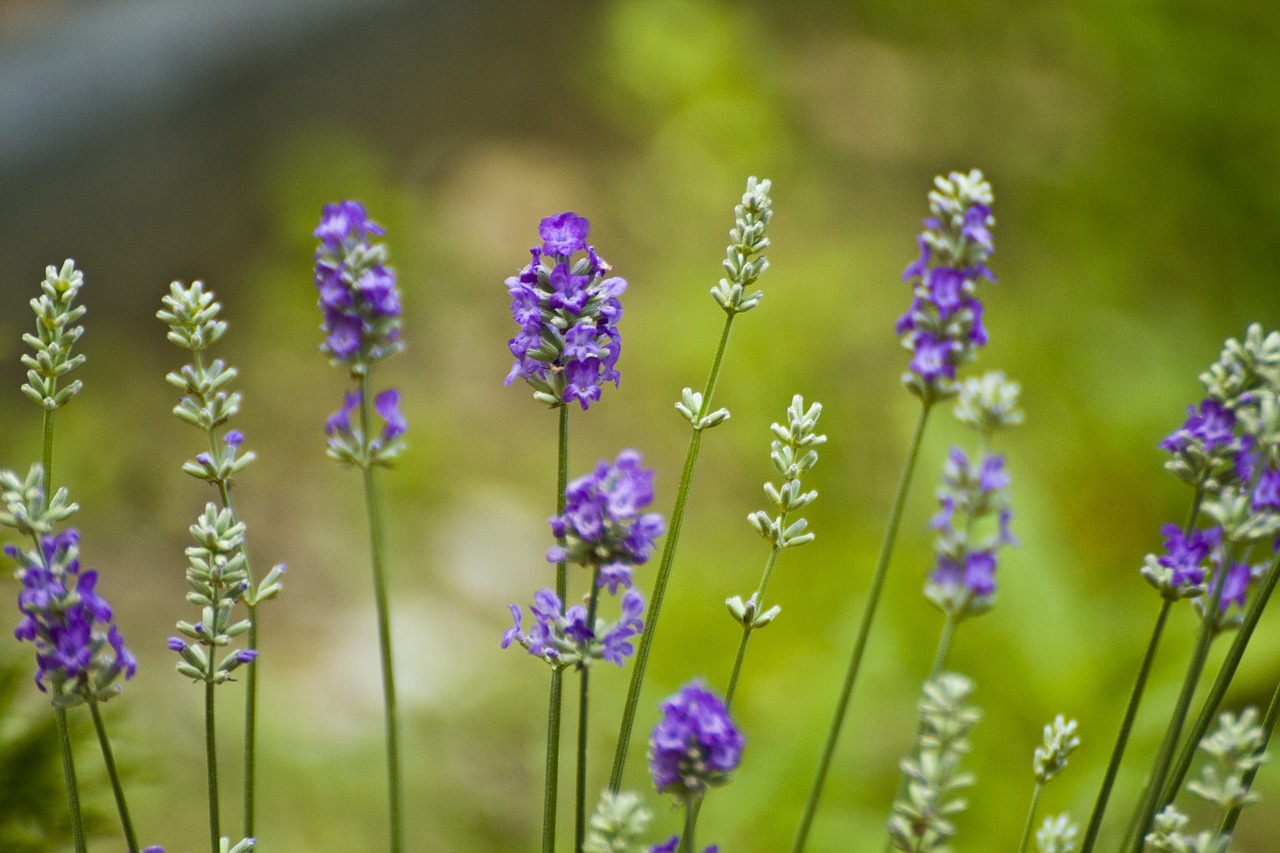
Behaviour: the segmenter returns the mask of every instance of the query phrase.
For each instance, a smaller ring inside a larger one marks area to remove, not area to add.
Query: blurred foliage
[[[196,850],[203,844],[199,692],[172,673],[163,641],[181,612],[184,530],[207,496],[177,468],[200,447],[167,410],[177,401],[162,376],[182,362],[153,315],[171,278],[203,278],[222,298],[231,328],[217,353],[241,369],[242,428],[260,459],[237,483],[255,564],[290,563],[284,596],[263,610],[262,835],[276,851],[342,850],[383,833],[376,649],[356,481],[324,460],[320,424],[341,402],[342,380],[319,357],[309,237],[322,203],[358,197],[383,226],[405,291],[407,353],[387,365],[386,381],[402,386],[413,448],[384,484],[392,508],[397,639],[407,714],[410,835],[431,850],[533,850],[540,821],[546,673],[520,654],[496,648],[510,600],[524,602],[548,577],[543,561],[554,482],[555,421],[518,386],[502,388],[512,327],[502,280],[526,262],[540,216],[571,209],[592,219],[592,242],[626,280],[622,389],[573,421],[571,471],[635,445],[658,470],[659,508],[668,512],[688,434],[671,408],[683,386],[701,387],[722,318],[708,295],[747,174],[774,180],[775,215],[762,306],[737,324],[716,402],[734,416],[706,438],[626,779],[647,793],[642,742],[661,699],[696,673],[723,684],[737,639],[722,600],[751,590],[767,551],[744,518],[762,505],[770,432],[794,393],[823,404],[826,444],[808,517],[818,540],[784,558],[769,591],[784,613],[753,643],[734,710],[749,736],[743,769],[705,804],[699,836],[727,851],[773,851],[788,846],[828,723],[915,410],[896,380],[907,360],[891,330],[910,297],[901,282],[934,173],[981,166],[995,186],[997,284],[985,290],[991,340],[976,369],[1002,368],[1023,383],[1027,425],[1006,437],[1020,547],[1001,564],[999,606],[960,629],[950,663],[975,679],[984,719],[974,733],[972,809],[959,819],[958,851],[1007,849],[1020,831],[1041,726],[1059,712],[1079,719],[1083,744],[1041,805],[1086,820],[1158,602],[1136,572],[1165,520],[1182,520],[1189,495],[1161,470],[1157,445],[1199,396],[1197,375],[1250,320],[1280,326],[1272,259],[1280,254],[1280,9],[1268,3],[805,3],[613,0],[599,4],[390,4],[345,29],[195,90],[185,108],[158,109],[98,149],[70,148],[5,181],[0,217],[0,311],[1,461],[23,469],[38,450],[38,415],[18,394],[17,342],[44,265],[72,255],[86,271],[85,391],[59,417],[58,479],[82,506],[83,547],[143,668],[119,702],[135,710],[113,723],[121,764],[140,768],[132,789],[143,842]],[[948,445],[968,440],[958,426],[936,417],[918,471],[881,615],[810,849],[877,850],[941,622],[919,593],[931,559],[932,492]],[[1109,833],[1130,809],[1193,640],[1190,610],[1176,612],[1113,800]],[[1228,704],[1265,703],[1280,663],[1280,624],[1264,619]],[[607,668],[593,681],[595,777],[602,783],[627,679]],[[1265,801],[1241,821],[1237,847],[1262,852],[1280,832],[1280,779],[1265,765],[1258,779]],[[235,785],[238,688],[225,690],[226,780]],[[46,725],[38,710],[4,708],[5,733]],[[675,831],[679,816],[652,797],[655,841]],[[38,776],[44,805],[60,785],[56,760]]]

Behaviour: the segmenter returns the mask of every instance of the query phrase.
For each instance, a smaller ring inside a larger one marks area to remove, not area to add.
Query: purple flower
[[[685,801],[699,800],[709,787],[724,783],[739,763],[745,739],[733,723],[722,700],[696,680],[659,705],[663,715],[652,734],[649,747],[650,773],[658,793],[672,793]]]
[[[678,835],[673,835],[669,840],[660,844],[652,846],[648,849],[647,853],[674,853],[677,849],[680,838]],[[719,849],[718,845],[712,845],[704,849],[703,853],[718,853]]]
[[[1205,530],[1195,530],[1186,536],[1177,524],[1167,523],[1160,530],[1164,538],[1165,554],[1157,558],[1157,563],[1171,571],[1170,583],[1176,587],[1194,587],[1204,583],[1206,571],[1203,563],[1220,540],[1221,530],[1216,527]]]
[[[985,263],[994,248],[990,229],[994,222],[990,209],[991,189],[976,169],[967,175],[956,173],[936,181],[937,190],[929,195],[932,215],[925,219],[925,230],[917,239],[921,255],[904,269],[903,280],[912,283],[912,304],[894,326],[913,356],[903,380],[909,389],[928,402],[950,394],[958,366],[974,357],[976,350],[987,344],[987,334],[982,321],[983,307],[976,294],[979,279],[995,280]]]
[[[119,689],[115,683],[122,672],[126,680],[134,676],[138,664],[126,647],[119,629],[112,622],[112,609],[97,591],[98,573],[92,570],[81,572],[78,557],[78,532],[69,530],[61,534],[42,537],[37,552],[25,553],[14,547],[5,551],[19,563],[19,577],[23,586],[18,595],[18,606],[23,616],[14,633],[18,640],[35,643],[37,668],[34,680],[41,691],[49,691],[49,681],[60,704],[107,698]]]
[[[633,654],[634,648],[627,640],[643,631],[642,613],[645,606],[640,592],[629,588],[622,598],[622,617],[603,635],[603,659],[622,667],[625,658]]]
[[[653,500],[653,471],[643,468],[640,454],[632,449],[620,452],[613,465],[602,459],[591,473],[575,479],[566,487],[566,506],[564,514],[549,520],[554,536],[566,539],[565,546],[554,546],[547,551],[548,562],[570,561],[602,570],[602,585],[610,584],[610,592],[615,594],[617,585],[629,586],[629,575],[623,580],[622,567],[644,564],[651,555],[655,538],[664,532],[665,526],[659,514],[642,512]]]
[[[351,367],[371,364],[399,351],[401,304],[394,271],[385,266],[385,246],[371,243],[371,238],[384,234],[383,229],[369,220],[362,205],[351,200],[325,206],[315,237],[321,241],[316,253],[315,279],[326,339],[321,348],[334,363]]]
[[[1219,606],[1220,612],[1225,613],[1233,603],[1242,610],[1244,606],[1248,589],[1253,577],[1252,568],[1246,563],[1232,562],[1225,573],[1220,571],[1216,573],[1221,577],[1222,589]]]
[[[586,242],[589,221],[572,213],[564,213],[543,219],[540,228],[543,246],[530,249],[532,261],[515,276],[506,279],[513,318],[520,330],[507,344],[515,360],[503,384],[522,378],[534,389],[535,399],[554,407],[576,402],[584,410],[600,399],[603,383],[620,383],[620,374],[616,367],[621,351],[621,336],[616,326],[623,312],[617,297],[626,289],[625,279],[605,276],[611,269]],[[586,251],[586,257],[574,260],[574,255]]]
[[[1180,453],[1193,441],[1198,441],[1209,451],[1230,445],[1234,436],[1236,417],[1232,411],[1213,399],[1205,399],[1200,404],[1198,413],[1195,406],[1188,406],[1188,417],[1183,425],[1159,443],[1160,447],[1172,453]]]
[[[639,592],[629,589],[622,597],[622,615],[613,625],[605,625],[598,617],[594,625],[588,623],[586,607],[575,605],[562,612],[562,603],[552,590],[544,589],[536,593],[530,610],[536,622],[528,634],[523,631],[523,613],[517,604],[508,605],[514,623],[501,635],[500,646],[505,649],[514,643],[522,645],[530,654],[555,664],[585,666],[592,660],[601,659],[622,666],[626,658],[635,652],[629,640],[642,630],[643,599]]]
[[[407,423],[398,408],[400,396],[398,391],[394,389],[389,389],[377,395],[374,401],[374,408],[377,413],[384,421],[385,425],[382,431],[382,442],[388,443],[404,434],[407,428]]]
[[[538,233],[543,240],[542,253],[551,255],[568,256],[587,248],[586,240],[589,228],[588,220],[571,212],[565,212],[541,219]]]

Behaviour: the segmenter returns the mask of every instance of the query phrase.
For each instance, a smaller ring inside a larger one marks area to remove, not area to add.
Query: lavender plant
[[[660,561],[625,703],[610,779],[610,789],[616,793],[620,787],[653,638],[668,584],[704,432],[724,422],[731,415],[726,408],[711,410],[711,402],[720,374],[734,319],[756,307],[764,293],[750,290],[769,266],[763,252],[769,245],[766,229],[772,217],[771,183],[767,180],[758,181],[754,176],[749,178],[740,204],[735,207],[735,222],[723,266],[727,276],[711,289],[711,296],[726,314],[725,321],[704,389],[701,393],[685,387],[675,408],[690,424],[692,431],[670,519],[669,529]]]
[[[399,410],[399,394],[393,388],[380,392],[372,403],[371,368],[404,348],[400,338],[401,300],[394,271],[386,266],[386,245],[371,240],[385,231],[368,219],[363,206],[354,200],[326,205],[314,236],[321,241],[315,256],[315,278],[326,337],[320,348],[334,366],[346,369],[355,387],[345,393],[342,408],[325,423],[330,458],[361,469],[368,523],[383,686],[389,814],[389,843],[392,853],[403,849],[403,800],[400,763],[398,714],[385,562],[385,549],[381,507],[374,479],[374,467],[389,467],[405,448],[403,437],[408,425]],[[384,421],[378,436],[374,436],[373,411]],[[358,412],[358,424],[351,424],[350,414]]]
[[[814,534],[806,531],[808,524],[805,518],[792,519],[791,515],[811,504],[817,497],[817,491],[802,491],[801,476],[816,465],[818,458],[816,448],[826,442],[826,436],[817,434],[815,429],[823,407],[816,402],[806,410],[802,396],[796,394],[787,412],[787,427],[774,423],[770,428],[775,438],[771,443],[770,459],[781,481],[780,486],[767,481],[763,488],[778,514],[772,517],[762,510],[751,513],[747,521],[771,546],[760,580],[755,591],[744,602],[739,595],[725,601],[730,615],[742,628],[742,635],[726,691],[725,704],[731,706],[752,631],[770,625],[781,611],[780,605],[764,608],[764,594],[781,552],[788,547],[798,547],[814,540]]]
[[[83,388],[80,379],[61,385],[67,374],[85,362],[85,355],[71,353],[84,331],[77,323],[87,309],[74,303],[85,280],[70,258],[59,268],[47,266],[40,296],[29,302],[37,318],[36,333],[22,336],[34,353],[20,356],[28,371],[22,392],[42,408],[43,462],[32,465],[25,479],[8,470],[0,471],[0,499],[5,503],[0,522],[30,540],[32,547],[25,550],[9,543],[3,550],[18,564],[17,576],[23,586],[17,601],[23,617],[15,631],[15,638],[36,644],[36,685],[43,693],[51,690],[76,853],[87,849],[79,791],[66,714],[67,708],[83,704],[89,707],[129,853],[139,849],[112,748],[98,704],[121,692],[121,675],[128,681],[136,672],[137,662],[127,649],[108,602],[97,592],[98,573],[80,568],[78,530],[70,528],[60,531],[56,528],[78,510],[64,487],[53,491],[54,413]]]
[[[846,674],[836,701],[835,711],[793,844],[793,853],[801,853],[805,849],[851,700],[890,563],[905,502],[930,413],[935,403],[955,395],[957,367],[973,358],[988,340],[976,287],[981,279],[995,280],[986,263],[994,249],[990,229],[993,225],[991,188],[978,169],[967,174],[955,173],[935,179],[935,190],[928,194],[931,212],[918,239],[921,255],[903,271],[903,280],[912,284],[912,303],[895,328],[913,357],[901,382],[922,403],[876,563]]]
[[[201,622],[178,624],[183,637],[170,638],[169,647],[180,654],[179,672],[206,684],[207,742],[212,842],[218,844],[221,834],[218,808],[213,687],[230,679],[231,671],[256,659],[258,652],[258,604],[279,594],[285,565],[275,566],[256,586],[242,527],[236,516],[232,496],[233,479],[255,459],[253,451],[240,451],[245,436],[236,429],[217,434],[239,410],[241,394],[228,390],[238,371],[216,358],[206,365],[206,351],[226,333],[227,324],[218,318],[221,306],[199,280],[188,286],[173,282],[156,317],[169,326],[168,340],[192,353],[192,362],[165,377],[183,395],[173,414],[205,433],[208,449],[182,465],[183,472],[218,489],[220,506],[210,502],[192,530],[198,544],[187,552],[191,563],[186,576],[193,589],[187,599],[202,608]],[[247,669],[244,718],[243,838],[255,839],[257,680],[258,665]],[[240,633],[246,634],[246,647],[227,654],[215,664],[218,651]],[[235,604],[244,603],[248,615],[241,621],[231,622]]]
[[[507,343],[515,360],[504,385],[522,377],[534,390],[534,400],[559,411],[556,517],[565,517],[568,499],[569,403],[576,401],[583,412],[600,399],[602,384],[621,382],[617,364],[621,351],[621,337],[616,325],[623,313],[618,297],[626,288],[625,279],[604,276],[613,269],[587,242],[590,221],[569,211],[541,219],[539,230],[541,245],[530,248],[531,261],[506,282],[511,299],[511,314],[521,331]],[[550,680],[544,794],[542,851],[548,853],[554,850],[559,782],[559,752],[563,688],[561,667],[553,667]],[[576,800],[575,843],[581,849],[586,833],[585,757],[580,757]],[[567,561],[562,554],[556,561],[555,600],[560,610],[567,595]],[[579,706],[587,704],[588,684],[584,669],[580,687]],[[558,546],[564,548],[564,526],[557,533]],[[624,618],[619,625],[636,625],[638,614],[631,620]],[[579,742],[585,738],[585,720],[579,726]],[[634,597],[623,603],[637,604]]]

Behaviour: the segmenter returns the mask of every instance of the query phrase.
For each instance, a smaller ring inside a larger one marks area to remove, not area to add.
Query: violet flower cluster
[[[929,524],[939,532],[936,543],[937,563],[926,584],[925,595],[946,614],[958,618],[983,612],[993,605],[996,588],[997,552],[1000,547],[1017,543],[1010,530],[1012,514],[1008,499],[1010,480],[1002,455],[985,454],[975,463],[959,448],[953,447],[944,466],[942,482],[937,494],[941,508]],[[978,539],[975,534],[987,519],[995,519],[995,531]]]
[[[621,598],[621,616],[611,623],[595,617],[590,608],[578,604],[567,608],[551,588],[536,592],[530,611],[535,623],[526,634],[520,606],[509,604],[514,624],[501,636],[502,649],[518,642],[532,654],[560,668],[572,665],[584,666],[596,658],[620,665],[635,652],[630,640],[643,630],[644,599],[632,586],[632,567],[645,563],[652,554],[655,539],[666,529],[660,514],[642,512],[653,500],[653,471],[643,468],[640,453],[624,449],[612,464],[602,459],[591,473],[575,479],[566,488],[566,512],[549,520],[554,535],[565,542],[547,549],[548,562],[574,562],[591,569],[597,587],[616,597],[619,587],[626,589]]]
[[[370,242],[370,238],[384,234],[385,230],[368,219],[364,207],[354,200],[324,206],[322,217],[313,235],[321,241],[316,253],[315,278],[323,320],[322,329],[327,336],[322,349],[334,363],[348,366],[354,375],[403,348],[400,338],[401,301],[394,271],[386,266],[387,254],[384,244]]]
[[[618,297],[627,287],[625,279],[607,275],[612,269],[587,242],[589,221],[569,211],[542,219],[538,230],[543,243],[530,249],[532,260],[516,275],[505,280],[511,297],[511,314],[521,331],[507,343],[515,360],[504,385],[521,378],[534,389],[534,398],[554,408],[576,401],[584,411],[601,397],[601,388],[607,381],[617,386],[621,376],[616,367],[621,351],[621,335],[616,326],[623,312]]]
[[[1172,523],[1163,526],[1164,553],[1147,555],[1140,573],[1165,599],[1196,598],[1199,611],[1205,613],[1205,595],[1218,601],[1213,627],[1218,631],[1235,623],[1224,616],[1232,605],[1242,608],[1251,582],[1262,574],[1262,566],[1250,566],[1249,556],[1259,544],[1269,544],[1268,555],[1276,550],[1280,528],[1280,380],[1280,332],[1264,336],[1259,325],[1251,325],[1242,341],[1228,340],[1218,361],[1200,377],[1208,393],[1198,405],[1189,406],[1186,421],[1158,444],[1171,455],[1165,468],[1200,492],[1202,513],[1214,523],[1185,530]]]
[[[698,680],[694,680],[660,705],[662,717],[652,733],[649,746],[650,774],[658,793],[670,793],[687,804],[701,799],[709,788],[724,784],[739,764],[746,739],[733,722],[723,701]]]
[[[18,563],[22,587],[17,600],[23,617],[14,633],[17,639],[35,643],[37,664],[35,682],[43,693],[52,688],[53,705],[66,708],[88,701],[105,700],[121,692],[120,675],[129,680],[136,672],[137,662],[125,646],[122,635],[112,620],[112,609],[97,591],[98,573],[93,570],[82,570],[78,556],[78,531],[69,528],[59,534],[40,537],[38,551],[24,551],[13,545],[5,545],[4,552]]]
[[[948,178],[935,178],[936,189],[929,196],[932,216],[924,220],[925,230],[918,238],[921,254],[903,273],[903,280],[913,284],[913,302],[897,323],[896,330],[913,356],[902,382],[927,403],[952,395],[957,367],[973,358],[976,351],[989,341],[983,322],[983,306],[977,296],[977,284],[980,279],[996,280],[985,263],[994,250],[990,228],[995,224],[991,213],[992,191],[981,172],[975,169],[968,174],[951,173]]]
[[[386,266],[387,252],[384,244],[370,242],[372,237],[383,235],[386,231],[368,219],[364,207],[358,202],[346,201],[325,206],[314,236],[321,241],[316,253],[315,278],[326,338],[321,348],[335,366],[346,366],[355,378],[367,377],[371,365],[403,349],[401,338],[401,298],[394,271]],[[374,396],[373,409],[384,423],[378,437],[364,435],[370,416],[365,409],[362,390],[346,392],[341,408],[325,422],[329,457],[362,467],[387,466],[406,448],[402,440],[408,424],[399,409],[399,392],[390,388]],[[351,413],[360,414],[359,425],[352,425]]]

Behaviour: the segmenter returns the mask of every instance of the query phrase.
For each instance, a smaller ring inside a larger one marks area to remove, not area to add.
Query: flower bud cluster
[[[401,351],[401,299],[394,271],[386,266],[387,252],[384,243],[371,243],[371,238],[385,234],[383,229],[368,219],[364,207],[354,200],[324,206],[320,222],[313,235],[321,242],[316,252],[315,278],[323,320],[321,328],[327,336],[320,349],[329,356],[332,364],[347,366],[354,377],[367,372],[369,366]]]
[[[1077,827],[1071,820],[1069,814],[1064,812],[1053,818],[1046,818],[1036,834],[1038,853],[1070,853],[1076,849],[1075,844],[1078,831]]]
[[[1022,424],[1025,414],[1017,407],[1021,388],[1020,383],[1007,379],[1003,371],[989,371],[979,378],[970,378],[961,383],[953,410],[956,419],[980,433],[986,440],[990,440],[996,432]]]
[[[975,352],[989,341],[983,322],[983,307],[976,294],[979,279],[996,280],[985,264],[994,249],[990,229],[994,224],[991,186],[976,168],[968,174],[952,172],[947,178],[935,177],[935,190],[928,195],[932,215],[924,220],[925,230],[918,238],[921,255],[903,272],[903,280],[912,283],[914,301],[895,327],[913,357],[902,383],[926,403],[953,395],[957,367],[975,357]]]
[[[35,643],[37,664],[35,681],[41,692],[50,692],[55,707],[69,707],[86,702],[107,700],[121,691],[120,676],[129,679],[136,673],[137,662],[124,645],[121,633],[112,620],[112,611],[106,600],[96,592],[98,573],[93,570],[82,571],[78,557],[78,532],[72,527],[60,533],[38,537],[38,549],[26,551],[9,544],[3,551],[19,565],[16,574],[23,587],[17,599],[23,617],[13,634],[17,639]]]
[[[1034,774],[1038,784],[1044,784],[1061,773],[1066,767],[1069,755],[1081,744],[1077,732],[1077,720],[1066,721],[1063,715],[1059,714],[1051,725],[1044,726],[1044,744],[1035,749],[1033,763]]]
[[[216,655],[231,645],[234,638],[248,631],[251,626],[249,619],[233,621],[234,604],[244,600],[250,588],[243,549],[244,524],[236,521],[231,510],[208,503],[204,512],[189,529],[196,545],[186,549],[189,565],[186,575],[191,591],[186,594],[187,601],[200,608],[200,620],[194,623],[183,621],[176,623],[182,637],[170,637],[168,647],[180,654],[177,671],[195,680],[216,684],[226,682],[235,669],[254,660],[258,652],[247,649],[230,650],[219,660]],[[264,579],[264,587],[278,588],[278,571],[273,571],[274,578]]]
[[[728,315],[744,313],[755,307],[763,296],[762,291],[747,292],[768,267],[768,259],[761,253],[771,244],[765,232],[772,215],[769,180],[758,180],[753,176],[748,179],[741,203],[735,207],[735,225],[730,232],[731,242],[726,250],[726,258],[723,265],[728,277],[721,279],[711,290],[712,297]]]
[[[814,534],[805,532],[808,522],[801,517],[788,523],[788,516],[811,504],[817,497],[817,491],[803,492],[800,477],[813,468],[818,460],[816,448],[826,442],[826,436],[816,434],[816,426],[822,410],[821,404],[815,403],[806,410],[801,395],[795,395],[787,412],[787,427],[774,423],[770,428],[775,437],[771,444],[770,459],[780,478],[780,487],[771,482],[764,483],[764,491],[778,513],[772,518],[763,510],[750,513],[748,520],[752,527],[778,549],[806,544],[814,539]]]
[[[623,312],[617,297],[627,289],[625,279],[606,275],[613,269],[587,244],[588,220],[569,211],[542,219],[538,230],[543,243],[531,249],[532,261],[506,282],[511,299],[511,314],[521,331],[507,343],[515,360],[504,385],[521,378],[534,389],[534,399],[554,408],[576,401],[584,411],[601,397],[601,388],[606,381],[618,385],[621,376],[616,367],[621,353],[621,335],[616,326]]]
[[[582,847],[583,853],[632,853],[638,849],[638,840],[647,828],[652,818],[650,810],[644,807],[636,794],[626,791],[615,793],[607,789],[601,795],[595,811],[589,820],[585,839]]]
[[[1227,853],[1230,837],[1221,837],[1207,829],[1194,836],[1183,833],[1190,819],[1170,803],[1154,817],[1152,829],[1144,838],[1143,853]]]
[[[57,525],[78,511],[79,505],[69,501],[68,491],[64,488],[57,489],[52,498],[46,502],[43,486],[43,466],[37,463],[32,465],[26,477],[21,479],[15,472],[8,470],[0,471],[0,525],[12,528],[25,537],[41,537],[51,535]]]
[[[1269,758],[1263,749],[1269,733],[1258,722],[1256,708],[1248,707],[1238,716],[1226,711],[1220,715],[1218,728],[1198,745],[1212,760],[1202,768],[1200,778],[1187,784],[1188,790],[1205,800],[1217,804],[1224,813],[1257,802],[1260,795],[1251,792],[1247,781],[1256,769]]]
[[[697,679],[660,704],[662,716],[651,736],[649,746],[649,765],[651,777],[658,793],[670,793],[678,799],[690,803],[701,799],[708,789],[725,783],[740,761],[745,739],[732,720],[723,701]]]
[[[958,618],[983,613],[993,605],[996,588],[997,551],[1001,546],[1017,544],[1010,530],[1012,514],[1008,498],[1010,480],[1001,455],[984,454],[976,466],[960,448],[953,447],[944,466],[942,484],[937,493],[941,509],[930,522],[938,532],[935,548],[937,555],[936,565],[925,586],[925,595],[946,614]],[[980,538],[976,534],[990,523],[985,519],[994,519],[996,529]]]
[[[535,622],[528,634],[523,631],[523,613],[517,604],[508,605],[514,624],[503,633],[500,646],[505,649],[513,643],[519,643],[532,655],[543,659],[557,669],[573,666],[583,668],[599,658],[623,667],[625,659],[635,652],[629,639],[639,635],[643,628],[644,601],[642,595],[634,589],[629,589],[621,596],[621,615],[614,623],[598,618],[590,620],[587,606],[575,605],[564,611],[562,603],[553,590],[545,588],[536,592],[530,610]]]
[[[974,775],[960,771],[960,761],[970,748],[968,736],[981,718],[981,712],[967,701],[974,688],[973,681],[962,675],[944,672],[925,683],[920,704],[920,732],[919,745],[915,755],[902,761],[900,766],[908,782],[905,796],[895,802],[887,829],[894,849],[906,851],[942,851],[957,831],[950,818],[967,808],[967,800],[956,796],[957,790],[974,784]]]
[[[85,362],[85,355],[71,355],[72,348],[84,332],[83,326],[73,325],[87,312],[85,307],[72,305],[83,283],[83,273],[75,268],[74,260],[67,259],[60,270],[51,265],[46,268],[46,276],[41,285],[42,294],[29,302],[37,318],[36,335],[24,334],[22,340],[33,348],[34,354],[21,356],[22,363],[28,368],[27,381],[21,388],[24,394],[48,411],[58,409],[80,390],[82,384],[79,379],[62,388],[58,389],[59,379]]]

